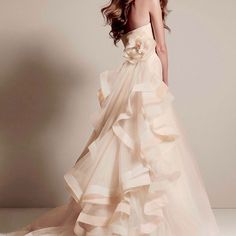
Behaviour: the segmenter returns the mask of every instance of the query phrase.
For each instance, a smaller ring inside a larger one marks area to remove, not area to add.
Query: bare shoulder
[[[135,5],[135,7],[139,7],[143,9],[146,9],[150,7],[150,1],[153,1],[151,0],[133,0],[133,5]]]
[[[135,7],[136,8],[142,9],[142,10],[151,12],[156,9],[159,8],[160,8],[160,0],[134,0],[133,3],[133,4]]]
[[[149,11],[151,15],[151,16],[158,15],[156,14],[161,15],[162,13],[162,12],[160,0],[148,0],[149,7]]]
[[[160,0],[145,0],[149,3],[146,3],[150,5],[149,6],[157,5],[160,4]]]
[[[145,0],[147,5],[150,10],[151,11],[156,8],[160,6],[160,0]]]

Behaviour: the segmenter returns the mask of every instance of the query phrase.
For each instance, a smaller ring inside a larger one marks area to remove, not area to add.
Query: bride
[[[198,168],[188,151],[172,107],[173,96],[168,87],[168,57],[164,30],[169,28],[165,23],[167,12],[167,0],[113,0],[101,10],[107,22],[111,27],[110,35],[116,44],[121,40],[124,46],[124,61],[119,67],[111,71],[106,71],[100,74],[100,87],[98,91],[98,99],[100,103],[100,108],[93,122],[94,129],[83,151],[75,164],[65,175],[66,186],[71,196],[69,202],[50,211],[22,229],[6,235],[33,236],[49,235],[84,236],[139,236],[143,235],[156,236],[217,236],[219,233]]]

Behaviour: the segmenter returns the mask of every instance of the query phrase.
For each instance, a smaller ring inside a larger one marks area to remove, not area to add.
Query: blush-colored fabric
[[[197,165],[188,149],[174,111],[172,103],[174,97],[162,80],[162,69],[161,62],[155,51],[156,44],[150,23],[125,34],[122,39],[124,46],[124,61],[116,70],[102,72],[100,76],[101,85],[98,91],[98,97],[100,104],[100,109],[93,116],[92,122],[94,130],[88,143],[75,165],[64,175],[67,188],[71,196],[68,203],[52,210],[19,231],[7,234],[13,236],[17,235],[36,236],[46,235],[111,236],[141,236],[145,235],[154,236],[218,236],[219,232]]]

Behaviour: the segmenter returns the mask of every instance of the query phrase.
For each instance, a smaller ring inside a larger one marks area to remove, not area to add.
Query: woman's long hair
[[[114,41],[114,44],[117,45],[117,44],[121,38],[125,33],[125,27],[127,23],[128,19],[129,12],[131,7],[131,2],[132,4],[133,0],[111,0],[111,2],[106,6],[101,9],[101,11],[106,21],[106,24],[108,24],[111,26],[111,30],[109,34]],[[170,28],[165,24],[166,15],[167,16],[170,11],[167,8],[167,6],[168,0],[160,0],[160,3],[162,11],[162,15],[164,27],[165,28],[170,32]]]

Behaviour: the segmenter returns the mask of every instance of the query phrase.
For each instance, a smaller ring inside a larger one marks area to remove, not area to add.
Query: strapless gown
[[[199,172],[198,167],[188,149],[175,114],[172,103],[174,97],[162,79],[162,69],[161,62],[155,51],[156,43],[153,36],[151,24],[150,23],[125,34],[122,39],[124,46],[124,61],[120,66],[112,71],[102,72],[100,76],[100,87],[97,94],[100,105],[92,120],[93,132],[84,150],[73,167],[65,175],[65,182],[70,195],[68,203],[53,209],[46,213],[29,225],[16,232],[8,233],[9,236],[23,235],[30,236],[53,235],[72,236],[178,236],[214,236],[219,235],[218,227],[211,209],[206,191]]]

